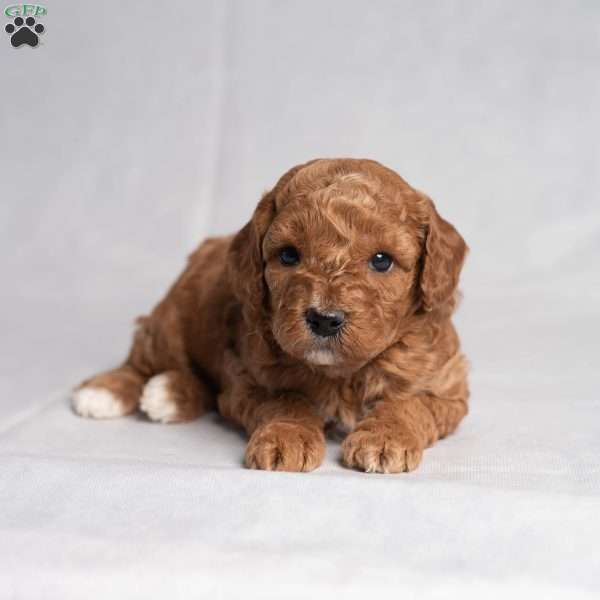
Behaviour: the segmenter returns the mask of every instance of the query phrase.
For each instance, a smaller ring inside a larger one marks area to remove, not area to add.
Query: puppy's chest
[[[313,402],[318,413],[324,420],[329,429],[345,434],[354,429],[357,422],[365,416],[374,405],[376,398],[370,391],[366,385],[363,377],[357,376],[347,380],[336,380],[320,379],[314,382],[306,392],[307,397]]]
[[[291,389],[302,393],[310,402],[329,428],[336,428],[342,433],[347,433],[353,429],[358,421],[368,413],[379,396],[379,392],[384,386],[384,382],[363,372],[359,373],[347,378],[330,378],[296,366],[295,368],[269,370],[268,375],[264,372],[259,373],[262,377],[256,379],[273,393],[283,389]]]

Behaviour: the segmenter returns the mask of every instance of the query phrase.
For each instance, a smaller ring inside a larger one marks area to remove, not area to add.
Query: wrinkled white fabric
[[[316,598],[342,594],[346,597],[484,597],[597,598],[600,593],[600,380],[598,367],[600,323],[600,77],[600,6],[593,3],[331,2],[131,2],[73,3],[48,0],[41,46],[14,48],[1,38],[2,90],[0,117],[0,598]],[[418,472],[396,476],[366,475],[341,468],[339,445],[330,441],[326,465],[312,474],[278,474],[243,470],[244,437],[214,414],[186,426],[155,425],[137,417],[101,422],[76,418],[68,408],[69,388],[86,376],[119,363],[128,348],[133,317],[149,310],[181,269],[186,256],[203,236],[237,230],[248,218],[259,197],[289,166],[316,156],[361,156],[379,159],[434,198],[441,213],[457,226],[472,247],[462,284],[465,297],[456,319],[472,369],[472,411],[457,433],[428,450]]]

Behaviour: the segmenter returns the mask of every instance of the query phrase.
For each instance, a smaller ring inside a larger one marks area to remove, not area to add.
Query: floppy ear
[[[227,268],[233,294],[244,307],[246,313],[254,320],[258,320],[265,306],[266,298],[266,292],[263,271],[262,241],[275,214],[274,194],[272,190],[264,195],[256,208],[252,218],[240,231],[234,238],[230,247],[227,259]]]
[[[264,268],[264,262],[262,254],[262,244],[269,227],[277,212],[277,200],[281,193],[297,172],[314,161],[295,166],[283,175],[271,191],[264,194],[255,211],[252,218],[232,240],[227,259],[227,271],[233,294],[242,306],[245,319],[258,325],[268,309],[268,301],[266,285],[263,274]]]
[[[426,311],[430,311],[446,302],[452,298],[458,285],[459,277],[468,248],[464,240],[455,228],[438,214],[433,203],[429,198],[425,198],[427,206],[428,217],[423,255],[423,263],[420,284],[423,307]]]

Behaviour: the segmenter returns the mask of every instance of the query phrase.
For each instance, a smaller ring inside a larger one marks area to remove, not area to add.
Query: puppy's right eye
[[[373,255],[369,261],[369,267],[378,272],[382,273],[386,272],[390,270],[393,264],[393,258],[388,254],[383,252],[379,252]]]
[[[298,250],[292,246],[288,246],[280,250],[279,257],[281,263],[286,266],[293,266],[297,265],[300,261],[300,256]]]

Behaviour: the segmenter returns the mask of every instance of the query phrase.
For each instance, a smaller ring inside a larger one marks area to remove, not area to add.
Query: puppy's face
[[[275,216],[264,237],[261,249],[271,318],[271,326],[275,339],[285,352],[309,364],[351,370],[359,368],[394,342],[404,321],[414,310],[425,230],[417,225],[413,193],[402,194],[397,190],[388,190],[376,179],[363,172],[350,172],[319,177],[307,174],[277,198]]]
[[[455,290],[467,248],[460,234],[438,215],[431,201],[408,185],[397,173],[373,161],[350,159],[313,160],[289,170],[260,202],[252,219],[232,241],[228,258],[229,280],[250,331],[269,337],[268,329],[285,353],[303,362],[338,373],[357,370],[398,340],[416,312],[451,312]]]

